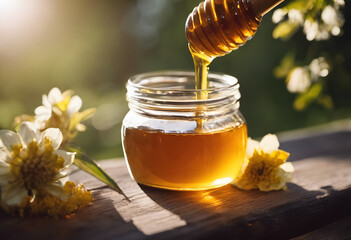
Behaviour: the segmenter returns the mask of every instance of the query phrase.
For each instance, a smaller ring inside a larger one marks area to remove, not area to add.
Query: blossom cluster
[[[289,37],[300,27],[302,27],[308,41],[317,40],[325,40],[330,38],[330,36],[338,36],[342,33],[341,29],[344,23],[344,18],[340,10],[345,4],[344,0],[318,1],[314,0],[300,1],[295,0],[284,8],[280,8],[274,11],[272,18],[273,23],[280,23],[273,34],[277,38],[284,38]]]
[[[69,167],[73,164],[76,153],[67,151],[62,148],[65,144],[69,143],[78,131],[83,129],[82,124],[79,122],[89,114],[83,114],[78,112],[82,104],[82,100],[77,96],[72,96],[72,91],[67,91],[62,94],[58,88],[53,88],[48,95],[43,95],[43,105],[35,109],[35,116],[23,115],[15,119],[18,124],[17,133],[9,130],[0,130],[0,171],[1,205],[3,209],[14,214],[25,215],[39,215],[62,216],[68,214],[81,207],[88,205],[93,199],[89,191],[86,190],[83,185],[76,186],[75,183],[68,181],[68,173]]]
[[[324,47],[318,58],[318,46],[311,44],[304,60],[295,60],[296,50],[290,50],[282,60],[280,66],[274,69],[274,73],[277,78],[285,78],[287,90],[292,93],[297,94],[293,104],[294,108],[299,111],[307,108],[310,104],[314,102],[328,109],[334,108],[333,100],[326,88],[328,87],[327,81],[332,77],[330,73],[332,69],[336,70],[340,72],[339,68],[334,68],[332,60],[337,59],[330,54],[326,53]],[[272,21],[277,24],[273,32],[273,37],[277,39],[290,39],[298,30],[302,28],[307,40],[310,41],[317,41],[326,40],[333,36],[338,36],[342,35],[342,28],[345,22],[342,9],[345,5],[345,0],[291,0],[282,8],[277,9],[273,12]]]
[[[313,59],[309,65],[305,66],[298,66],[292,69],[288,76],[287,81],[287,88],[289,92],[294,93],[304,93],[310,88],[312,84],[318,81],[320,77],[326,77],[329,73],[330,66],[327,62],[324,57],[318,57],[320,58]]]
[[[80,97],[76,95],[72,96],[74,91],[68,90],[62,93],[58,88],[52,88],[48,95],[42,95],[42,106],[37,107],[35,110],[35,116],[25,115],[20,116],[15,119],[15,121],[18,125],[24,121],[31,121],[34,123],[35,127],[42,131],[48,128],[59,128],[63,135],[63,140],[62,145],[65,146],[69,145],[74,138],[78,132],[85,131],[86,128],[81,122],[92,117],[96,110],[95,108],[87,109],[81,112],[79,112],[82,105],[82,101]]]

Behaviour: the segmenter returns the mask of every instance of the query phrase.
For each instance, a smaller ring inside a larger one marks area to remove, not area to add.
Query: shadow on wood
[[[350,146],[351,134],[347,133],[307,138],[288,141],[282,144],[282,148],[291,152],[295,159],[294,164],[296,171],[287,191],[276,191],[267,193],[258,191],[243,191],[229,185],[214,190],[194,192],[182,192],[162,190],[138,185],[129,175],[124,160],[116,160],[102,161],[101,165],[109,175],[113,177],[130,200],[130,203],[120,194],[108,188],[102,183],[82,171],[75,172],[69,177],[76,182],[83,182],[92,193],[96,200],[91,206],[78,212],[69,218],[63,219],[52,219],[43,217],[27,218],[11,217],[0,211],[0,239],[126,239],[268,239],[285,239],[301,235],[305,235],[337,220],[351,215],[351,161]]]
[[[323,191],[307,191],[295,184],[288,184],[288,191],[280,191],[268,193],[256,191],[241,191],[232,186],[226,186],[216,190],[196,192],[174,192],[161,190],[157,190],[147,187],[142,187],[146,194],[161,206],[171,211],[187,222],[187,226],[153,236],[153,239],[177,239],[180,235],[182,239],[216,239],[214,238],[227,239],[241,238],[258,239],[268,238],[277,239],[285,239],[300,235],[334,221],[351,213],[351,209],[348,203],[351,198],[351,191],[341,192],[334,192],[327,195],[330,197],[321,197],[327,194]]]

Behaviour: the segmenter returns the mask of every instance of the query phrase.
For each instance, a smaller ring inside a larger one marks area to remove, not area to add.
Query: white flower
[[[92,117],[96,110],[97,109],[92,108],[79,112],[82,105],[82,100],[78,95],[73,96],[73,90],[68,90],[62,93],[58,88],[53,88],[48,95],[43,95],[42,100],[43,105],[36,108],[35,113],[34,120],[29,120],[34,122],[35,126],[41,131],[43,131],[48,128],[59,128],[63,135],[63,141],[62,146],[70,144],[77,134],[79,132],[85,131],[86,127],[81,122]],[[21,122],[21,119],[18,120]]]
[[[29,122],[25,122],[21,124],[17,133],[7,130],[0,130],[0,137],[3,147],[0,147],[0,175],[1,197],[2,201],[9,205],[18,205],[22,203],[26,196],[30,196],[33,200],[37,192],[45,191],[54,195],[62,199],[66,197],[62,189],[63,184],[62,180],[67,174],[67,169],[73,162],[75,154],[58,149],[62,141],[62,134],[60,130],[55,128],[49,128],[41,133],[35,128],[33,123]]]
[[[274,22],[275,24],[278,23],[283,20],[284,17],[287,13],[288,12],[284,9],[276,9],[273,14],[272,17],[273,24]]]
[[[310,77],[309,72],[306,68],[302,67],[295,67],[290,73],[288,77],[287,89],[292,93],[302,93],[306,91],[311,85],[311,81]]]
[[[339,5],[337,3],[334,7],[330,6],[331,5],[326,6],[322,12],[321,17],[323,21],[325,24],[324,28],[334,36],[337,36],[341,34],[341,27],[342,27],[344,23],[344,19],[339,9]]]
[[[307,40],[311,41],[314,40],[325,40],[330,38],[330,35],[337,36],[341,34],[341,28],[344,23],[344,19],[342,14],[339,9],[342,4],[337,3],[339,2],[334,2],[334,6],[328,5],[322,10],[320,20],[306,20],[304,23],[304,32],[306,35]]]
[[[264,136],[260,142],[249,138],[247,142],[246,158],[238,178],[233,183],[234,185],[244,190],[258,189],[262,191],[268,191],[284,189],[287,182],[291,181],[294,170],[292,163],[286,161],[289,156],[289,153],[279,149],[279,142],[277,136],[269,133],[268,135]]]
[[[311,41],[315,39],[318,34],[319,28],[319,26],[317,22],[315,21],[306,20],[304,23],[304,27],[303,30],[306,36],[306,39],[309,41]]]
[[[52,112],[59,116],[66,112],[71,119],[74,113],[79,111],[82,105],[82,101],[80,97],[76,95],[71,98],[72,92],[70,91],[66,91],[63,93],[57,88],[52,88],[48,95],[42,95],[42,106],[40,106],[35,109],[36,119],[41,122],[46,121],[52,116]]]
[[[338,19],[336,10],[332,7],[333,6],[328,5],[323,10],[321,14],[321,17],[325,24],[330,25],[337,25],[338,23]]]
[[[341,28],[338,26],[333,26],[333,29],[332,27],[331,32],[333,36],[337,36],[340,35],[341,31]]]
[[[344,0],[334,0],[335,5],[340,6],[344,6],[345,4]]]
[[[313,59],[310,64],[309,67],[309,69],[311,73],[311,77],[312,81],[317,81],[319,77],[326,77],[329,73],[330,66],[329,65],[323,57],[318,57],[320,58]]]
[[[303,15],[301,11],[296,9],[292,9],[290,10],[289,10],[288,14],[289,22],[294,23],[302,24],[304,20],[303,17]]]

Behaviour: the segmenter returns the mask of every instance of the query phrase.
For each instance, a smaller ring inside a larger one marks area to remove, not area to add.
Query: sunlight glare
[[[49,14],[48,3],[42,0],[0,0],[0,33],[2,40],[3,47],[7,47],[14,46],[19,42],[28,41],[28,37],[32,37],[36,35],[40,29],[43,29],[43,27],[47,21],[47,18]]]
[[[215,186],[220,185],[224,185],[229,183],[233,181],[233,178],[227,177],[226,178],[218,179],[214,181],[213,181],[212,185]]]

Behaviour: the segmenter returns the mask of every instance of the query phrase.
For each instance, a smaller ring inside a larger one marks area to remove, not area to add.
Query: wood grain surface
[[[287,239],[296,237],[296,239],[310,239],[321,234],[325,237],[316,239],[334,239],[328,238],[328,233],[341,239],[349,239],[350,231],[345,227],[340,227],[334,232],[327,230],[339,225],[338,222],[346,224],[350,223],[351,209],[351,132],[347,131],[330,133],[286,140],[282,143],[281,148],[290,152],[296,170],[292,183],[288,183],[288,190],[265,193],[257,191],[242,191],[229,184],[216,190],[192,192],[182,192],[162,190],[139,185],[130,178],[123,158],[101,161],[101,165],[117,182],[129,199],[125,199],[122,195],[108,188],[102,183],[81,171],[77,171],[70,176],[76,182],[82,182],[91,190],[95,200],[92,205],[77,212],[68,219],[54,219],[41,217],[31,218],[12,217],[0,211],[0,239],[188,239]]]

